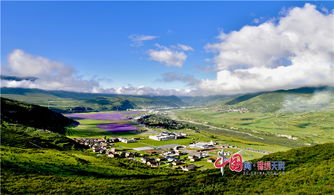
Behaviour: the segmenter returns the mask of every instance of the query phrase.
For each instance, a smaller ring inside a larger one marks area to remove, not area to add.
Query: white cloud
[[[160,62],[167,66],[182,67],[184,63],[187,58],[187,55],[182,51],[173,50],[173,49],[162,46],[159,47],[161,48],[155,49],[151,49],[147,52],[151,60]]]
[[[148,35],[144,35],[132,34],[134,35],[130,35],[129,38],[133,43],[132,42],[132,46],[142,46],[144,41],[146,41],[153,40],[158,38],[158,36]]]
[[[75,74],[75,70],[71,67],[67,66],[60,62],[52,61],[46,58],[38,56],[34,56],[26,53],[21,50],[17,49],[8,55],[8,67],[2,67],[2,74],[7,75],[23,77],[35,77],[39,79],[33,80],[23,80],[19,81],[11,80],[1,80],[1,87],[14,87],[33,88],[37,88],[51,90],[58,90],[77,91],[86,92],[99,91],[99,85],[96,81],[92,80],[84,80]]]
[[[315,111],[320,109],[325,108],[330,104],[331,100],[334,96],[333,92],[327,91],[324,91],[315,93],[310,97],[304,97],[296,95],[292,95],[286,96],[283,103],[282,108],[280,111],[285,112],[298,112]]]
[[[56,76],[63,75],[67,76],[73,74],[74,70],[72,68],[65,66],[61,63],[60,62],[52,61],[46,58],[38,56],[33,56],[24,52],[24,51],[17,49],[10,53],[8,57],[8,61],[10,70],[19,76],[31,76],[40,77],[54,75]]]
[[[10,75],[13,79],[1,79],[1,87],[37,88],[47,90],[54,90],[75,91],[80,92],[103,93],[123,94],[142,95],[185,95],[191,92],[191,89],[169,89],[153,88],[145,86],[138,86],[134,87],[130,85],[117,88],[102,88],[98,81],[94,80],[86,80],[79,77],[74,69],[59,62],[50,60],[44,57],[36,56],[31,55],[21,50],[17,49],[8,55],[8,66],[1,66],[1,75]]]
[[[184,51],[192,51],[195,50],[191,47],[187,45],[181,44],[177,44],[175,47],[180,49]]]
[[[263,17],[257,17],[259,18],[254,18],[252,22],[255,24],[259,24],[265,20],[265,18]]]
[[[324,13],[328,14],[329,12],[328,8],[322,6],[321,8],[320,6],[320,10]]]
[[[306,4],[301,8],[298,7],[289,9],[287,13],[276,21],[268,21],[257,26],[245,26],[241,30],[231,32],[227,34],[221,33],[219,43],[209,44],[205,47],[211,51],[218,53],[214,60],[218,70],[216,80],[204,80],[199,84],[200,89],[207,91],[207,93],[222,93],[229,94],[271,90],[296,88],[306,86],[334,85],[334,21],[334,16],[333,11],[329,14],[324,14],[316,10],[315,6],[310,4]]]

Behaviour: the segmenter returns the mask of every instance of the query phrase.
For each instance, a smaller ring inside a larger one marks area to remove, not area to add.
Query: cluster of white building
[[[150,139],[158,141],[163,141],[167,140],[176,139],[185,138],[186,136],[186,134],[184,133],[172,133],[164,131],[157,135],[149,136]]]
[[[212,141],[207,143],[203,142],[195,143],[189,145],[190,148],[205,149],[215,148],[214,147],[215,143]]]
[[[129,139],[127,138],[118,138],[119,141],[125,143],[135,143],[136,141],[136,139],[134,138]]]

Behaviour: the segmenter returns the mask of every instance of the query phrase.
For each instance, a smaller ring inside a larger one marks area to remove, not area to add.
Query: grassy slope
[[[8,99],[0,97],[1,107],[1,119],[8,122],[24,124],[24,125],[43,129],[48,129],[59,133],[64,134],[67,126],[75,125],[78,123],[73,120],[65,117],[61,114],[52,111],[44,107],[39,106],[35,105],[27,104],[13,100]]]
[[[260,160],[282,160],[286,162],[286,170],[284,175],[274,176],[248,176],[226,170],[225,176],[221,176],[219,170],[212,170],[200,172],[184,173],[174,170],[149,168],[133,161],[122,159],[109,159],[102,156],[98,157],[88,152],[76,151],[62,151],[51,149],[26,149],[2,146],[2,192],[7,193],[63,193],[128,194],[145,194],[149,193],[160,194],[170,194],[217,193],[227,192],[238,193],[295,193],[299,192],[321,194],[334,192],[333,182],[334,176],[333,166],[334,154],[334,144],[324,144],[265,156]]]
[[[24,125],[5,122],[6,121],[2,121],[1,126],[1,145],[6,146],[22,148],[50,148],[60,150],[82,149],[83,147],[70,139],[61,134],[53,132],[48,130],[42,129],[37,129],[33,127],[28,127]]]

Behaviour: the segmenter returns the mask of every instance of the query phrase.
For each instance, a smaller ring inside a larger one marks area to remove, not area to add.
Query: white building
[[[133,143],[137,141],[134,139],[123,138],[119,138],[119,142],[120,141],[124,143]]]
[[[190,144],[189,147],[192,148],[206,149],[213,148],[215,143],[214,144],[211,140],[211,142],[205,143],[198,143]]]
[[[133,148],[134,150],[139,151],[151,150],[155,150],[154,149],[153,147],[136,147],[138,148]]]
[[[186,136],[186,134],[180,133],[173,133],[165,132],[165,131],[157,135],[151,136],[149,136],[149,138],[154,140],[161,141],[175,139],[182,138]]]

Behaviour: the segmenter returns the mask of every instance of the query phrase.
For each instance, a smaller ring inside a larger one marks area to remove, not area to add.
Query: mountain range
[[[254,93],[250,94],[230,95],[204,96],[171,96],[127,95],[99,93],[84,93],[64,91],[54,91],[37,89],[17,88],[1,88],[1,96],[4,97],[28,103],[47,107],[55,111],[64,113],[73,112],[83,112],[132,109],[137,108],[162,107],[202,106],[220,106],[236,108],[244,107],[253,111],[270,112],[279,110],[286,97],[296,96],[309,97],[315,93],[325,91],[334,92],[334,87],[305,87],[303,88]]]

